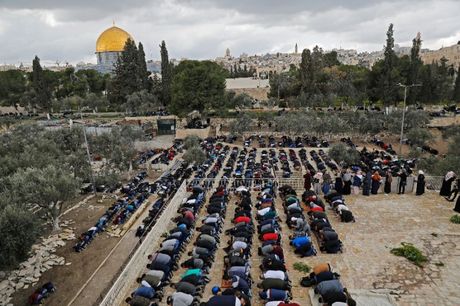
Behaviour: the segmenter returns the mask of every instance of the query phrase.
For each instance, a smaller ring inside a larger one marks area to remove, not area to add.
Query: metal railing
[[[101,306],[110,306],[122,304],[125,298],[129,295],[129,291],[136,280],[142,273],[145,267],[147,257],[155,248],[161,239],[161,235],[165,232],[170,224],[170,221],[176,213],[178,208],[187,194],[186,185],[185,180],[178,189],[174,196],[153,227],[145,237],[143,242],[131,258],[106,295],[100,305]]]
[[[241,186],[245,186],[250,191],[255,191],[260,189],[260,187],[267,183],[277,184],[277,186],[288,185],[298,191],[302,191],[304,188],[304,179],[297,177],[286,178],[278,177],[273,178],[229,178],[221,181],[222,185],[226,187],[229,191],[233,191]],[[443,177],[439,176],[425,176],[425,188],[428,190],[440,190],[442,183]],[[216,180],[215,178],[195,178],[187,181],[187,186],[195,185],[199,185],[208,190],[211,188]],[[417,181],[416,183],[417,176],[408,176],[406,184],[405,192],[415,192]],[[399,178],[394,176],[391,186],[391,192],[398,192],[399,184]],[[383,178],[378,191],[380,193],[384,193],[384,188],[385,178]]]

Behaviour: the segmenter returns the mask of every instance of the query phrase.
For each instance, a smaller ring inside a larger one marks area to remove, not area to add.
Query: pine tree
[[[108,97],[110,102],[115,105],[118,106],[126,102],[127,96],[142,89],[142,83],[139,76],[139,72],[138,61],[139,61],[138,50],[133,40],[128,39],[122,53],[118,58],[114,71],[115,74],[110,85]]]
[[[457,71],[457,75],[455,83],[454,92],[453,90],[452,100],[457,103],[460,102],[460,67]]]
[[[34,91],[35,100],[38,107],[49,112],[51,108],[51,92],[49,87],[45,79],[42,68],[40,64],[40,60],[36,55],[33,61],[32,83],[32,87]]]
[[[138,72],[138,76],[141,86],[142,89],[146,89],[146,90],[150,89],[149,74],[148,69],[147,71],[147,66],[145,58],[145,54],[143,46],[141,42],[140,41],[138,45],[137,60]]]
[[[396,98],[396,85],[395,70],[397,58],[394,49],[393,24],[390,24],[387,32],[387,36],[386,45],[384,51],[384,63],[382,73],[382,79],[380,83],[381,89],[381,97],[385,105],[389,105],[390,102],[395,102]]]
[[[161,79],[162,87],[162,101],[164,106],[170,105],[171,101],[171,94],[172,72],[172,65],[169,61],[168,51],[167,50],[165,42],[163,40],[160,46],[161,60],[161,71],[162,81]]]

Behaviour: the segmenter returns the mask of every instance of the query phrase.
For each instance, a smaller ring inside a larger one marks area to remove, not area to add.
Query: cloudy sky
[[[362,51],[380,50],[385,42],[385,33],[389,23],[394,23],[396,43],[407,47],[418,31],[422,32],[423,47],[434,49],[453,44],[460,40],[460,0],[452,0],[256,0],[77,0],[0,0],[0,63],[29,63],[36,54],[45,62],[95,62],[94,50],[97,36],[115,21],[117,26],[124,28],[137,40],[143,43],[148,58],[158,59],[160,41],[165,39],[171,57],[205,59],[223,55],[227,46],[235,56],[245,52],[249,54],[260,54],[270,52],[288,52],[293,50],[295,43],[299,44],[299,49],[310,48],[317,44],[325,49],[340,48],[353,48]]]

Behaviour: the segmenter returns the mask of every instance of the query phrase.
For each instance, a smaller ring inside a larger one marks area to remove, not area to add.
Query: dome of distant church
[[[129,39],[133,40],[132,36],[127,32],[120,28],[115,26],[112,26],[100,34],[99,38],[97,39],[96,46],[96,52],[122,52],[124,48],[126,41]]]

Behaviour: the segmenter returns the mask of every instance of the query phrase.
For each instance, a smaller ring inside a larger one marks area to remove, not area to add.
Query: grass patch
[[[391,249],[391,253],[397,256],[401,256],[404,257],[416,265],[420,267],[427,261],[427,257],[423,255],[421,251],[412,244],[410,243],[403,242],[401,243],[402,247],[396,248]]]
[[[460,215],[454,215],[450,218],[450,222],[457,224],[460,224]]]
[[[296,262],[295,264],[294,262],[293,268],[298,271],[305,273],[309,273],[311,271],[311,267],[308,265],[304,263],[300,262]]]

